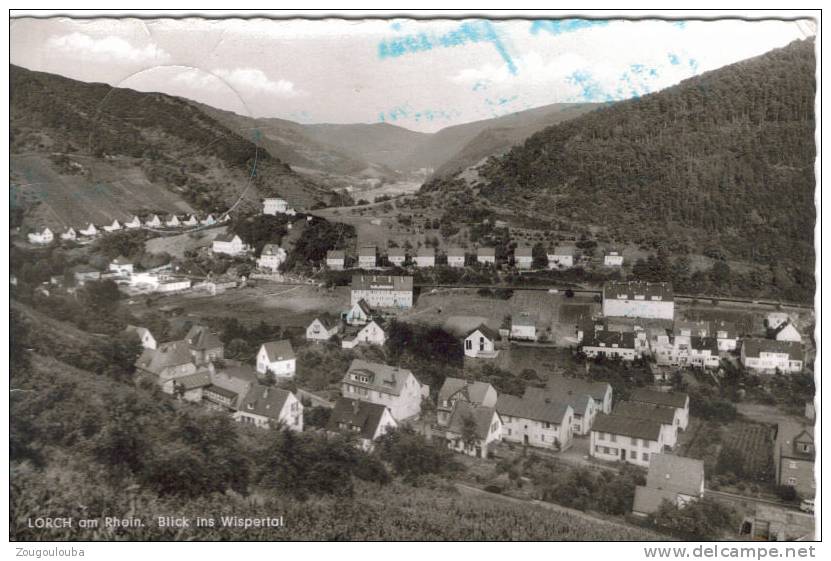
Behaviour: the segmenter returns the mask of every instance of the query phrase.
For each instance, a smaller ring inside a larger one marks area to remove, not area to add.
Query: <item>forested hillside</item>
[[[499,205],[548,217],[564,226],[597,226],[600,235],[621,243],[636,243],[651,249],[665,248],[674,254],[705,253],[772,266],[784,266],[794,283],[812,275],[814,264],[814,135],[815,61],[813,40],[804,40],[755,58],[707,73],[660,92],[609,106],[541,131],[499,159],[493,159],[479,171],[484,180],[474,185],[481,195]],[[457,188],[452,181],[436,181],[422,187],[423,192]]]

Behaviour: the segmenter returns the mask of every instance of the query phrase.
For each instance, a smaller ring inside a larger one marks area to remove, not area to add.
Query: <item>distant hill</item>
[[[122,220],[139,211],[186,211],[223,212],[236,203],[253,206],[263,196],[280,194],[302,209],[328,200],[332,192],[293,172],[285,163],[249,139],[233,131],[186,100],[158,93],[144,93],[102,84],[86,83],[46,73],[36,72],[12,65],[10,69],[11,170],[12,204],[27,208],[29,223],[59,227],[77,226],[89,221],[101,224],[115,219]]]
[[[755,58],[706,73],[659,92],[608,106],[540,131],[491,164],[482,166],[473,190],[494,204],[552,220],[552,224],[573,228],[594,227],[603,238],[668,249],[674,253],[717,253],[732,258],[785,267],[796,278],[813,275],[815,120],[815,61],[813,40],[803,40]],[[421,187],[424,192],[458,189],[461,182],[437,179]]]

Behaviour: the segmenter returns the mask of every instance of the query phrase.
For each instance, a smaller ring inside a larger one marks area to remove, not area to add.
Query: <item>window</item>
[[[637,459],[637,452],[634,450],[630,450],[630,459]]]
[[[791,477],[787,479],[787,483],[785,483],[789,486],[795,486],[797,482],[796,478],[795,477]]]
[[[541,435],[541,441],[544,442],[545,442],[545,435]]]
[[[609,454],[610,452],[610,451],[609,447],[603,447],[603,450],[604,454]]]
[[[788,464],[789,469],[796,469],[797,467],[797,463],[794,461],[789,461]]]
[[[644,453],[646,452],[642,453],[642,460],[645,461],[649,461],[649,457],[648,453]]]
[[[610,437],[611,442],[617,442],[617,438],[616,440],[617,435],[613,434],[611,434]]]
[[[598,439],[601,440],[605,440],[605,433],[601,432],[599,432],[598,435]]]
[[[632,445],[637,447],[638,445],[638,439],[633,437],[631,439],[631,443]]]
[[[551,427],[551,424],[548,422],[543,422],[543,428],[548,429],[552,428]]]

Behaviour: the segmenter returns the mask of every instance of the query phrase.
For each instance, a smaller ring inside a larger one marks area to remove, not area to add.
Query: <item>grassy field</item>
[[[157,254],[166,253],[175,258],[183,259],[186,251],[211,246],[214,239],[220,235],[226,233],[226,226],[221,226],[189,233],[185,233],[176,235],[155,237],[147,240],[145,246],[147,252]]]

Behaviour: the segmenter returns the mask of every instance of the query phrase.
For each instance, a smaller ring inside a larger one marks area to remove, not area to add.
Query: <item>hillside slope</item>
[[[712,252],[757,263],[785,265],[794,279],[813,274],[814,185],[815,73],[814,41],[805,39],[758,57],[703,74],[657,93],[614,104],[541,131],[479,172],[484,179],[473,186],[481,196],[515,211],[532,212],[571,228],[594,227],[599,236],[682,253]],[[422,187],[423,192],[457,188],[458,182],[436,180]]]
[[[102,84],[85,83],[11,65],[10,70],[11,108],[12,201],[31,209],[28,218],[31,223],[60,227],[125,218],[143,211],[188,211],[223,212],[241,198],[245,204],[256,204],[261,196],[280,194],[296,205],[303,208],[328,199],[330,192],[293,172],[289,167],[250,140],[234,132],[183,99],[156,93],[144,93]]]

